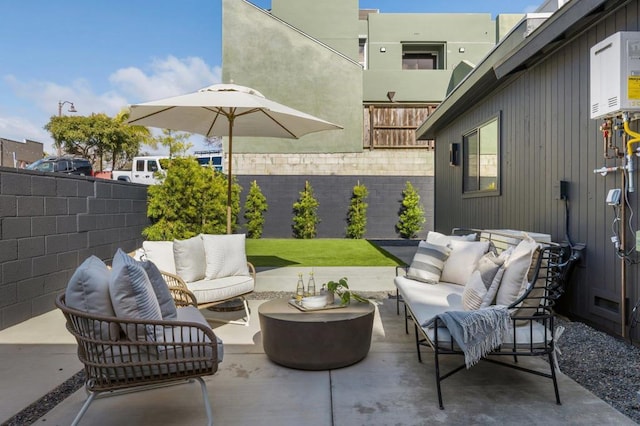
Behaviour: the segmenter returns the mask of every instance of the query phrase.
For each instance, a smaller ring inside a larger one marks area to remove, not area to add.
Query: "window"
[[[499,195],[499,180],[500,182],[499,170],[500,156],[499,117],[496,117],[472,130],[463,136],[463,193],[468,194],[477,193],[483,195]]]
[[[444,45],[429,45],[404,43],[402,47],[403,48],[402,59],[402,70],[429,70],[444,69]]]
[[[153,172],[159,171],[158,170],[158,168],[156,160],[155,159],[153,160],[147,160],[147,167],[148,171]]]
[[[365,70],[366,68],[367,70],[366,56],[367,42],[367,38],[365,37],[360,37],[359,40],[359,62]]]

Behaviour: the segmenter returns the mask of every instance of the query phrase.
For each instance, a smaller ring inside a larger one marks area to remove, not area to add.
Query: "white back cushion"
[[[173,245],[173,251],[176,268],[176,274],[180,276],[185,282],[192,282],[200,280],[205,277],[205,256],[203,242],[201,235],[183,240],[174,240]]]
[[[144,241],[143,244],[144,256],[144,260],[148,260],[152,262],[162,271],[168,272],[172,274],[176,274],[176,270],[173,251],[173,241]]]
[[[447,235],[433,231],[428,231],[426,242],[433,244],[441,245],[445,245],[450,246],[451,241],[455,240],[472,241],[476,241],[477,234],[475,233],[464,235]]]
[[[533,255],[538,247],[538,243],[526,234],[524,239],[517,245],[513,252],[505,262],[505,270],[496,297],[496,304],[501,305],[508,306],[517,300],[518,296],[528,284],[527,277],[527,273],[531,264]]]
[[[464,285],[466,284],[473,271],[475,270],[479,260],[489,250],[489,242],[486,241],[482,242],[458,240],[452,240],[450,243],[451,251],[442,271],[441,281]]]
[[[247,264],[246,251],[245,245],[246,241],[245,234],[216,235],[210,234],[202,234],[202,238],[206,263],[205,272],[205,279],[212,279],[241,275],[248,276],[249,272]]]

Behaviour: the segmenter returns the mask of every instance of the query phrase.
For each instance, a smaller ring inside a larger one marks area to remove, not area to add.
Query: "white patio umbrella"
[[[292,138],[296,139],[306,134],[325,130],[342,129],[340,126],[267,99],[259,91],[246,87],[233,84],[218,84],[201,89],[197,92],[131,106],[129,124],[146,126],[191,132],[207,136],[229,136],[228,153],[227,233],[231,233],[231,205],[233,136]]]

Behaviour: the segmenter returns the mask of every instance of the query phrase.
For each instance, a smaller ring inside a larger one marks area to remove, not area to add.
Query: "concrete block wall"
[[[84,177],[80,177],[13,169],[0,167],[0,330],[53,309],[55,296],[63,291],[75,268],[89,256],[95,255],[106,261],[110,260],[118,247],[129,252],[142,244],[141,230],[149,224],[146,214],[147,186]]]
[[[353,153],[234,153],[232,159],[233,174],[242,175],[314,175],[371,176],[411,176],[412,178],[428,176],[434,177],[434,151],[423,149],[376,149]],[[225,170],[229,158],[225,157]]]
[[[428,231],[433,229],[433,176],[377,176],[355,175],[350,176],[330,175],[325,176],[311,175],[244,175],[236,177],[243,188],[241,195],[240,232],[245,232],[242,206],[243,207],[252,181],[256,180],[266,198],[269,208],[265,215],[264,238],[290,238],[294,235],[292,231],[293,215],[293,203],[298,200],[300,192],[304,189],[305,181],[309,181],[319,202],[318,215],[321,221],[317,226],[318,238],[345,238],[347,222],[347,214],[353,188],[359,182],[368,188],[367,232],[364,238],[400,238],[395,229],[401,205],[402,195],[406,182],[410,181],[419,193],[425,212],[426,222],[419,237],[425,238]]]

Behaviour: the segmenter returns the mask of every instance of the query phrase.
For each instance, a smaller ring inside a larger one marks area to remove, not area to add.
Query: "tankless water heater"
[[[615,116],[625,111],[629,112],[640,111],[640,32],[617,32],[592,47],[590,51],[590,118],[595,119]]]

